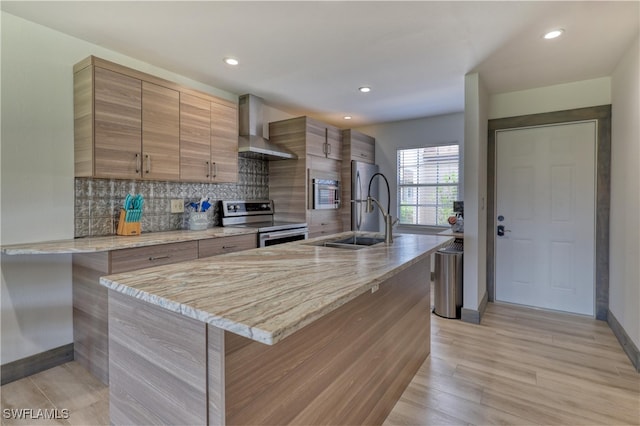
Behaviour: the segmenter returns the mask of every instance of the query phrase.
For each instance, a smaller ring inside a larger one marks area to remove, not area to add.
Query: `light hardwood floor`
[[[606,323],[583,317],[490,303],[480,326],[432,316],[432,352],[387,419],[384,425],[477,425],[500,424],[523,425],[605,425],[640,424],[640,376],[634,369]],[[108,389],[75,363],[71,362],[1,387],[2,408],[67,408],[70,412],[69,420],[47,421],[17,421],[2,419],[2,424],[63,424],[108,425]]]

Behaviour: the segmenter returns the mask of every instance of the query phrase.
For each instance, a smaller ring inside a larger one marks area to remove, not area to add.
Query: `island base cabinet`
[[[110,412],[112,424],[306,424],[382,424],[430,352],[429,261],[427,257],[378,284],[376,291],[368,291],[272,346],[251,340],[169,311],[161,307],[109,290]]]
[[[188,318],[128,296],[109,290],[109,363],[110,423],[115,425],[170,424],[207,425],[207,324]]]
[[[408,268],[380,284],[376,292],[367,292],[276,344],[269,346],[226,332],[225,382],[226,386],[226,424],[302,424],[306,425],[327,424],[382,424],[430,352],[429,260],[427,259]]]

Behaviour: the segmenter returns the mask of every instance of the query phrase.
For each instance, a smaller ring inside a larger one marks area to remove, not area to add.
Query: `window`
[[[397,150],[398,191],[398,206],[400,223],[414,225],[449,226],[447,218],[453,215],[453,201],[458,200],[459,166],[459,148],[458,144],[443,145],[409,149]]]

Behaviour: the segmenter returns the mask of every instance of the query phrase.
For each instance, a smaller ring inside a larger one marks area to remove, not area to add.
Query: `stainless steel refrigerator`
[[[360,231],[379,232],[380,213],[378,208],[374,203],[374,211],[371,213],[365,213],[367,193],[370,181],[373,175],[379,171],[378,165],[356,161],[351,161],[351,229],[355,231]],[[378,200],[378,183],[379,177],[376,177],[371,183],[371,195]]]

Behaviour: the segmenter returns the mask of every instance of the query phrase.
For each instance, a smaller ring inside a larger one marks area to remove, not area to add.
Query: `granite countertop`
[[[464,238],[464,233],[462,232],[455,232],[450,228],[448,229],[447,229],[438,233],[438,235],[453,236],[457,238]]]
[[[166,309],[269,345],[274,344],[314,321],[369,290],[402,270],[423,259],[450,241],[451,237],[431,235],[398,234],[391,246],[383,243],[357,250],[344,249],[312,245],[320,241],[353,235],[352,231],[340,234],[222,255],[191,261],[102,277],[100,283],[111,289],[162,307]],[[415,277],[424,280],[427,284],[429,277]]]
[[[1,252],[6,255],[45,254],[61,254],[102,252],[129,248],[149,246],[171,243],[206,239],[257,233],[257,229],[225,227],[215,227],[204,230],[198,231],[184,230],[146,233],[136,236],[119,236],[89,237],[74,239],[7,245],[1,247]]]

